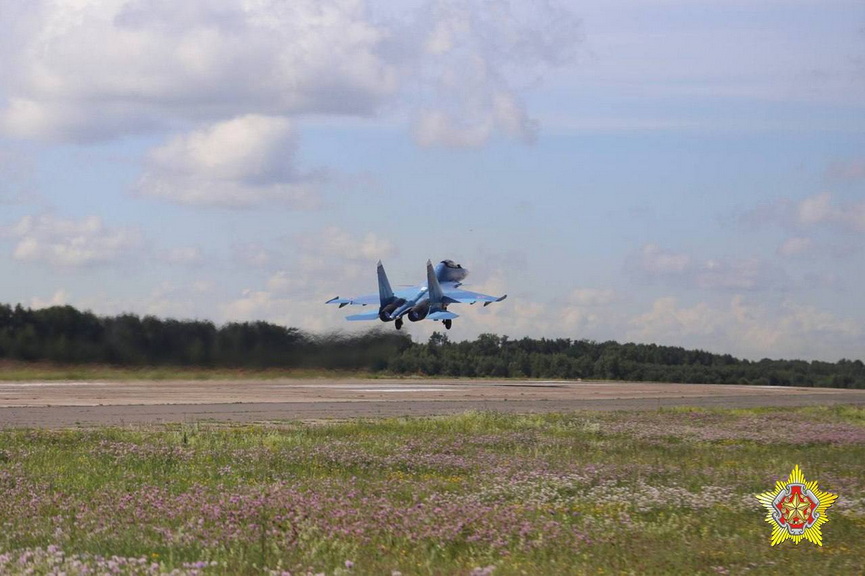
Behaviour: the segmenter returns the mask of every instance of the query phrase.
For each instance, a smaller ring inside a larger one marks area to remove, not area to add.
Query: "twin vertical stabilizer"
[[[380,306],[384,307],[389,304],[394,300],[394,293],[390,284],[382,263],[379,259],[377,266],[378,285],[380,302]]]
[[[450,320],[459,317],[454,313],[446,311],[445,307],[446,303],[444,294],[433,267],[430,260],[427,263],[427,283],[429,303],[429,311],[427,318],[433,320],[447,320],[446,327],[450,327]]]
[[[441,308],[443,296],[443,292],[438,280],[434,269],[430,261],[428,259],[427,266],[427,282],[428,292],[431,310],[435,307]]]

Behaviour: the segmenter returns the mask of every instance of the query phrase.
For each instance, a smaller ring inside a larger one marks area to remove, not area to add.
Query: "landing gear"
[[[443,322],[444,325],[447,330],[451,329],[452,323],[452,319],[447,319],[443,320]]]
[[[397,318],[395,321],[395,328],[398,330],[400,330],[403,324],[403,322],[402,318]]]

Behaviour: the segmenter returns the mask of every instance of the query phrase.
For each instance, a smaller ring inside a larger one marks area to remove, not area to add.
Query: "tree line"
[[[312,368],[358,370],[404,375],[471,377],[586,379],[865,388],[865,366],[861,360],[841,360],[835,363],[797,360],[742,360],[732,356],[670,346],[566,339],[514,339],[485,333],[472,341],[451,342],[446,335],[435,332],[426,343],[413,343],[406,333],[380,329],[349,336],[337,333],[318,335],[265,322],[228,323],[219,327],[208,321],[162,319],[131,314],[103,317],[68,306],[57,306],[37,310],[0,304],[0,358],[70,364],[101,363],[128,366],[184,366],[238,368]]]
[[[687,383],[745,384],[762,385],[855,388],[865,389],[865,364],[860,360],[841,360],[835,363],[817,361],[764,359],[757,361],[738,359],[728,354],[716,354],[705,351],[652,344],[619,343],[614,341],[598,342],[587,340],[522,338],[517,340],[491,334],[483,334],[473,341],[451,343],[446,335],[435,332],[427,343],[412,345],[388,362],[388,370],[394,373],[478,377],[515,377],[572,379],[576,378]]]
[[[410,339],[402,334],[375,332],[351,336],[339,334],[315,335],[265,322],[228,323],[220,327],[209,321],[162,319],[152,316],[141,317],[131,314],[103,317],[68,306],[57,306],[36,310],[16,306],[0,305],[0,358],[28,361],[48,361],[66,364],[99,363],[126,366],[178,366],[244,368],[310,368],[384,370],[392,357],[411,345]]]

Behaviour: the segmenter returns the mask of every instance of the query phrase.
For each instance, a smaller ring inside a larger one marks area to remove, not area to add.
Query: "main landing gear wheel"
[[[395,321],[395,326],[397,330],[400,330],[403,324],[403,320],[401,318],[397,318]]]
[[[443,322],[444,325],[447,330],[451,329],[452,324],[452,320],[450,319],[445,319]]]

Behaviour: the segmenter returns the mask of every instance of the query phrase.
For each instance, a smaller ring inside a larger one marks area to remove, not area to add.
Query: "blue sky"
[[[473,338],[481,333],[649,342],[702,348],[747,357],[862,358],[865,347],[865,252],[865,5],[858,1],[768,1],[424,2],[398,4],[356,0],[228,2],[127,0],[28,2],[0,1],[0,299],[37,307],[66,303],[107,315],[122,312],[225,321],[262,319],[311,330],[359,329],[324,300],[374,291],[374,262],[383,260],[394,283],[419,283],[427,260],[454,259],[470,269],[469,288],[510,297],[486,309],[462,307],[451,338]],[[439,326],[428,321],[404,327],[421,341]]]

